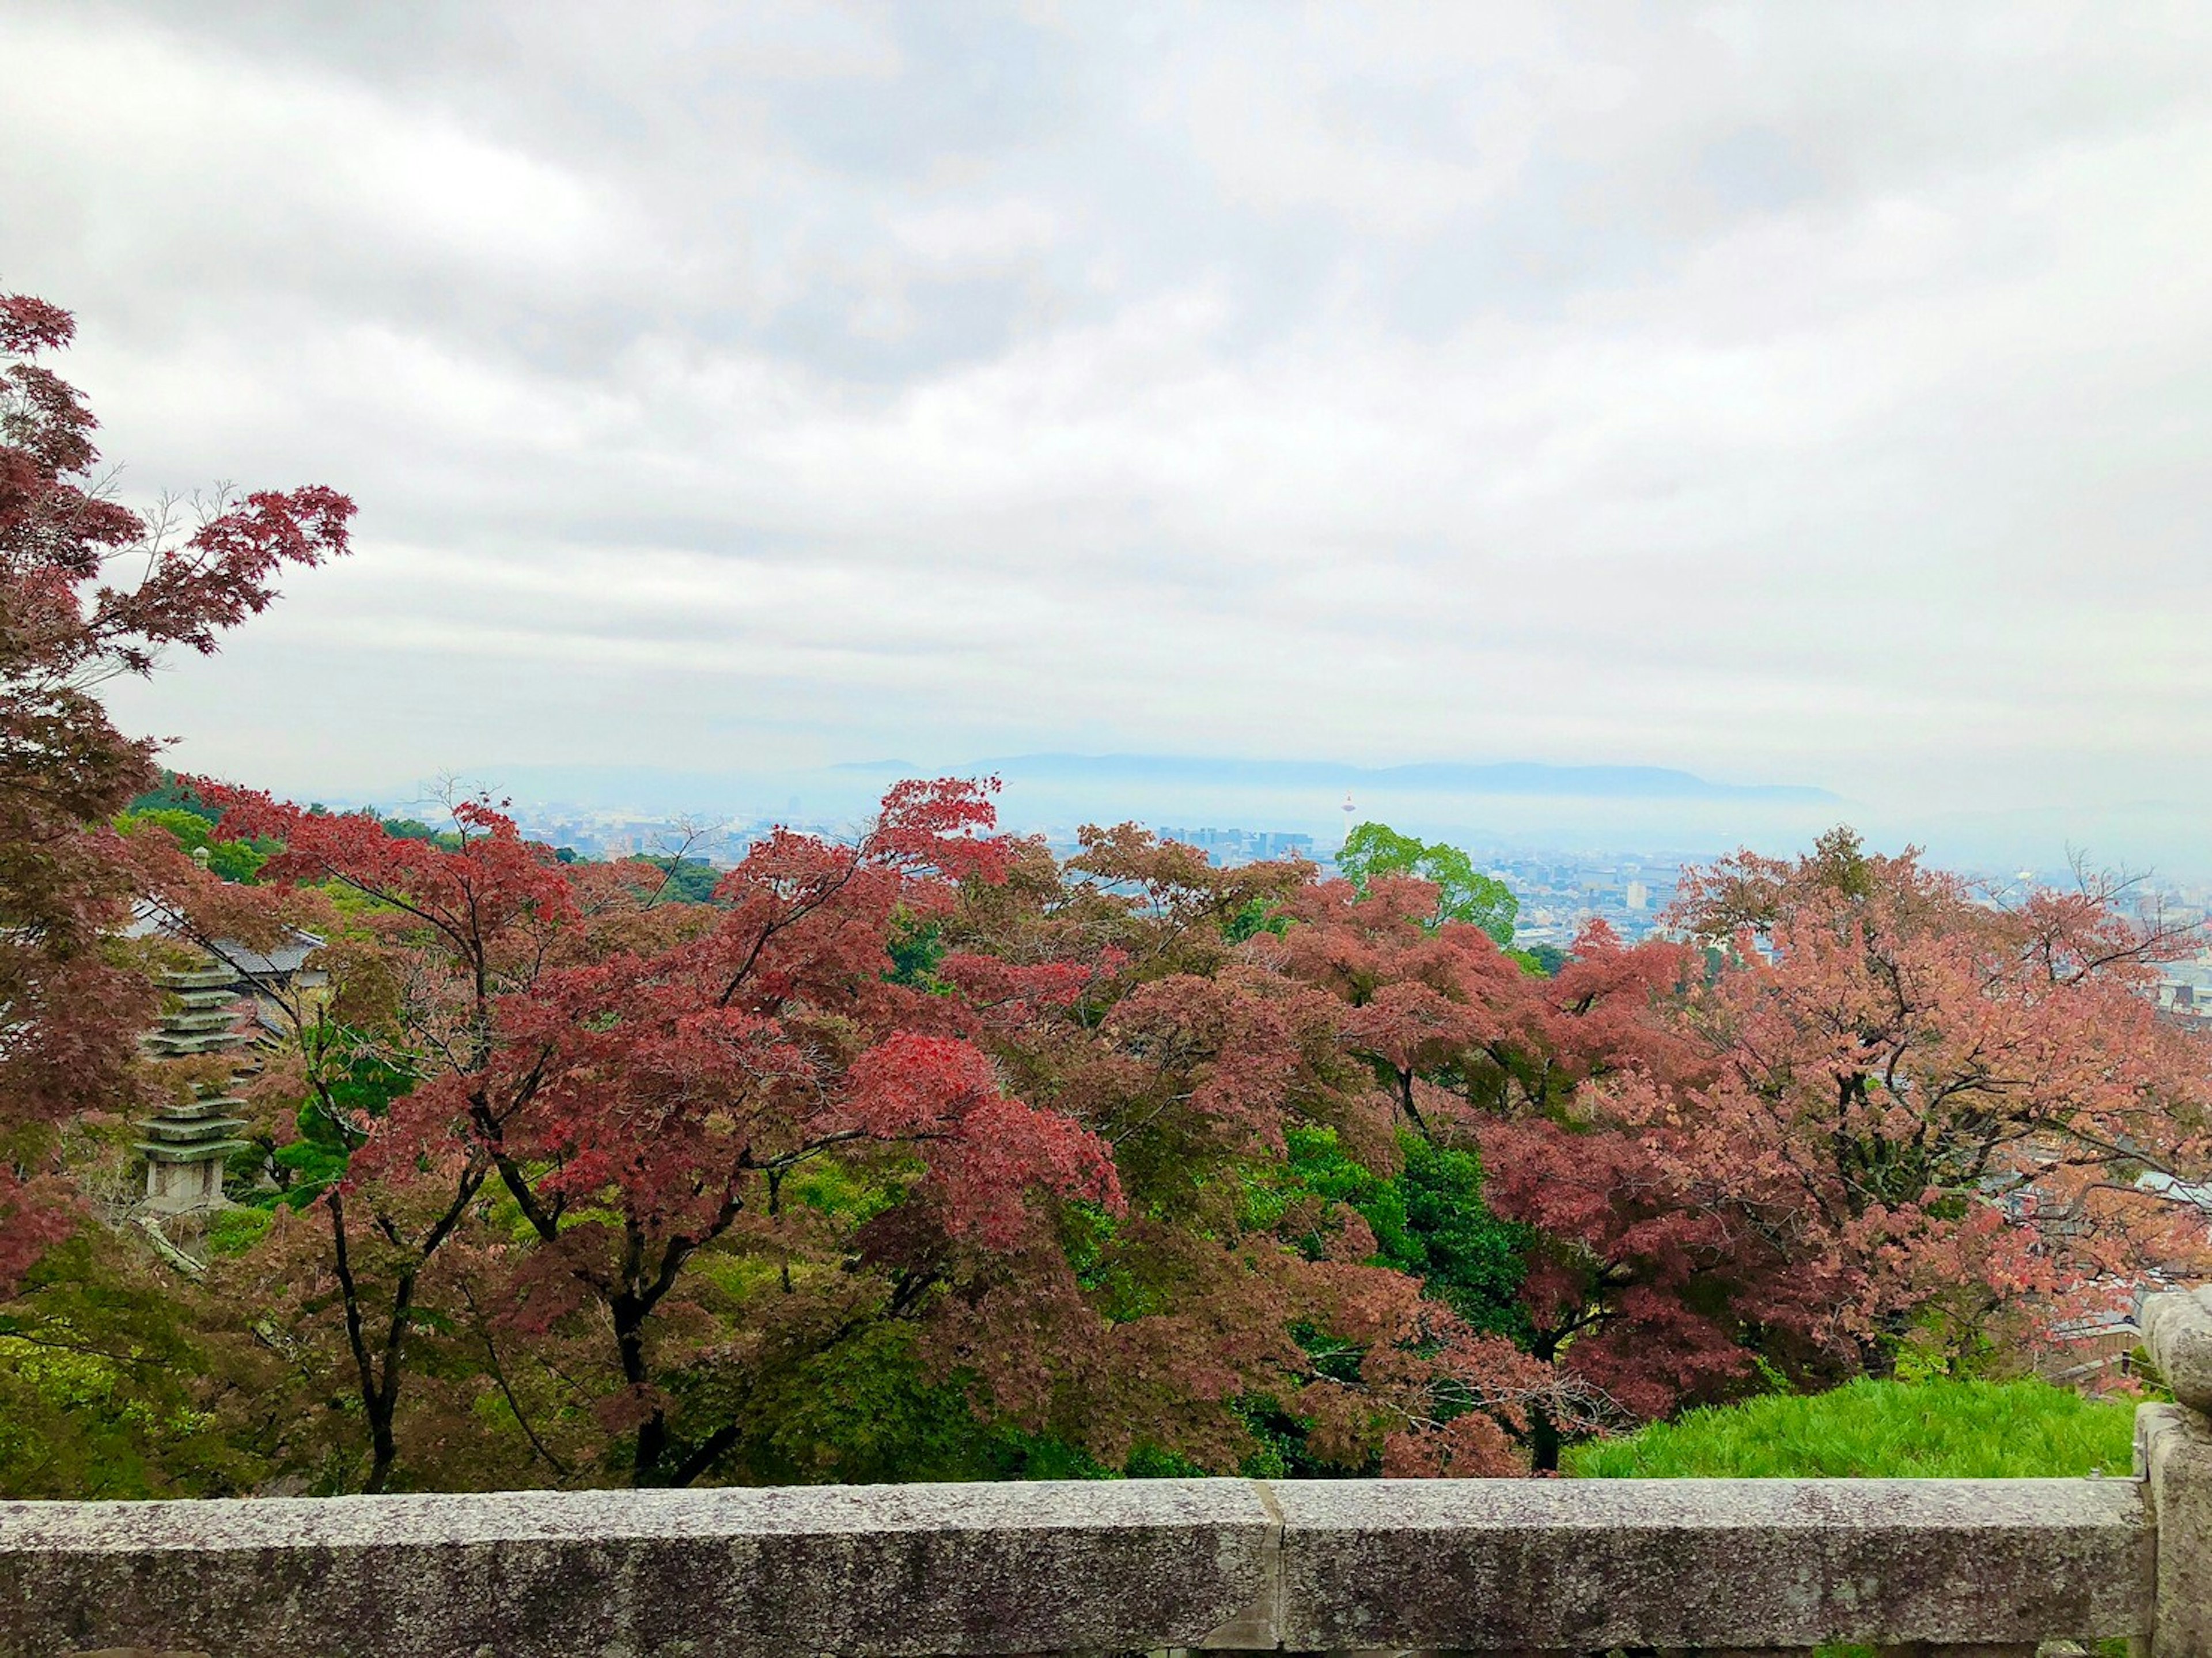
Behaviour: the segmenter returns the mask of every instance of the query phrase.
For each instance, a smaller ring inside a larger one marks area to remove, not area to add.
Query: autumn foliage
[[[459,797],[436,835],[205,779],[181,786],[216,842],[253,855],[195,863],[161,828],[118,836],[105,823],[148,780],[154,750],[112,731],[88,686],[216,636],[268,602],[276,573],[344,550],[349,503],[322,490],[244,497],[173,545],[90,488],[89,416],[33,358],[68,337],[61,313],[14,300],[0,519],[8,615],[0,654],[0,987],[13,1039],[0,1057],[0,1313],[79,1344],[94,1305],[130,1308],[113,1433],[189,1420],[182,1448],[143,1451],[148,1492],[1173,1473],[1498,1474],[1555,1468],[1563,1442],[1753,1391],[1893,1372],[2018,1369],[2066,1318],[2154,1274],[2203,1272],[2212,1081],[2203,1044],[2157,1013],[2155,964],[2197,942],[2124,918],[2106,885],[1999,898],[1839,831],[1795,861],[1741,854],[1692,876],[1665,936],[1632,946],[1593,924],[1553,973],[1510,950],[1512,899],[1459,853],[1365,825],[1340,877],[1297,861],[1224,869],[1132,825],[1085,829],[1072,858],[997,830],[989,782],[904,782],[848,836],[774,830],[703,892],[674,884],[674,861],[572,862],[526,839],[498,802]],[[173,950],[313,935],[309,973],[258,976],[259,1050],[229,1212],[207,1224],[205,1278],[147,1292],[148,1258],[88,1248],[77,1193],[128,1168],[103,1128],[154,1086],[130,1054],[153,999],[116,934],[135,903]],[[100,586],[112,553],[152,542],[135,581]]]
[[[654,865],[563,864],[483,802],[459,802],[445,845],[208,782],[224,833],[283,843],[251,890],[195,872],[163,898],[181,932],[305,925],[324,936],[328,991],[268,990],[291,1022],[290,1058],[263,1092],[338,1160],[234,1272],[240,1294],[325,1273],[336,1293],[293,1315],[300,1364],[349,1378],[368,1434],[367,1484],[454,1478],[440,1445],[514,1436],[492,1481],[895,1476],[933,1471],[882,1424],[838,1419],[823,1390],[875,1388],[1008,1473],[1054,1466],[1491,1474],[1555,1464],[1561,1442],[1768,1385],[2017,1357],[2079,1297],[2202,1258],[2203,1230],[2171,1187],[2204,1166],[2205,1057],[2142,994],[2152,958],[2175,947],[2082,894],[1996,907],[1913,859],[1870,856],[1844,835],[1790,865],[1741,855],[1691,883],[1670,940],[1628,947],[1595,925],[1555,975],[1533,972],[1413,877],[1326,879],[1300,863],[1225,869],[1131,828],[1091,832],[1071,860],[994,832],[988,787],[952,780],[902,785],[850,841],[775,832],[699,903],[671,903]]]

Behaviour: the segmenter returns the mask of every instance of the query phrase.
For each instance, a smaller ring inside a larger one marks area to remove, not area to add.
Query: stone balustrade
[[[2212,1301],[2177,1294],[2152,1303],[2145,1333],[2179,1401],[2140,1412],[2137,1477],[2060,1480],[1306,1481],[1209,1480],[428,1496],[145,1504],[0,1503],[0,1652],[15,1658],[121,1651],[249,1658],[703,1658],[751,1654],[993,1655],[1198,1651],[1542,1653],[1774,1651],[1838,1642],[1986,1658],[2054,1642],[2133,1637],[2158,1658],[2212,1658]]]

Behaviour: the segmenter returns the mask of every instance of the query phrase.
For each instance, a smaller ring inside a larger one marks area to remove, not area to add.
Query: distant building
[[[2212,993],[2192,982],[2169,977],[2160,982],[2154,992],[2155,1003],[2160,1011],[2172,1020],[2186,1025],[2199,1026],[2212,1019]]]
[[[1188,845],[1206,853],[1210,860],[1226,866],[1249,862],[1314,858],[1314,837],[1308,833],[1284,831],[1255,831],[1240,829],[1161,827],[1157,832],[1159,840]]]

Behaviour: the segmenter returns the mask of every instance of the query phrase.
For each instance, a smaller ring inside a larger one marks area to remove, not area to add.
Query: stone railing
[[[2152,1303],[2146,1335],[2180,1403],[2142,1409],[2136,1477],[2053,1480],[1299,1482],[1223,1480],[487,1495],[144,1504],[0,1504],[0,1654],[16,1658],[118,1650],[229,1658],[695,1658],[739,1654],[994,1655],[1159,1651],[1589,1653],[1613,1649],[1770,1651],[1838,1642],[1987,1658],[2059,1640],[2148,1639],[2156,1658],[2212,1658],[2212,1302],[2174,1295]]]

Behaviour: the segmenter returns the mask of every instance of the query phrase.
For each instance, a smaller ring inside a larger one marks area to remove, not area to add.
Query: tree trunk
[[[370,1431],[372,1463],[362,1493],[379,1494],[386,1488],[397,1455],[392,1425],[397,1396],[396,1354],[388,1343],[381,1376],[366,1337],[361,1289],[352,1269],[343,1193],[334,1189],[325,1200],[331,1224],[336,1272],[340,1288],[347,1339],[356,1364],[360,1395]],[[394,1316],[403,1332],[406,1302],[403,1297]],[[411,1276],[402,1296],[411,1291]]]
[[[643,1356],[643,1327],[649,1310],[639,1297],[625,1291],[611,1298],[610,1308],[621,1371],[626,1384],[634,1390],[641,1390],[647,1382],[647,1367]],[[634,1451],[631,1481],[634,1487],[653,1487],[668,1483],[664,1465],[669,1447],[665,1412],[657,1404],[639,1426]]]
[[[1533,1470],[1539,1473],[1556,1473],[1559,1469],[1561,1448],[1561,1438],[1557,1424],[1548,1412],[1540,1406],[1532,1409],[1530,1415],[1530,1441]]]
[[[1539,1405],[1530,1407],[1529,1437],[1532,1471],[1538,1473],[1556,1473],[1559,1469],[1562,1440],[1556,1420],[1547,1410]],[[1531,1356],[1555,1368],[1561,1338],[1554,1333],[1539,1333],[1534,1336],[1530,1347]]]
[[[396,1460],[396,1445],[390,1413],[379,1409],[373,1401],[370,1406],[371,1415],[372,1465],[362,1487],[362,1494],[380,1494],[386,1490]]]

